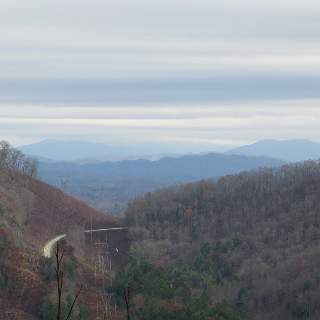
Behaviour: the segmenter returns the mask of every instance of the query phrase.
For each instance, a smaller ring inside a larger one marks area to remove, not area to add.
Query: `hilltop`
[[[82,141],[63,141],[51,139],[47,139],[39,142],[28,145],[21,146],[19,149],[26,154],[48,161],[73,161],[77,162],[86,159],[90,159],[109,158],[109,160],[124,158],[128,157],[129,151],[119,147],[111,146],[105,144]]]
[[[242,146],[231,150],[226,153],[228,154],[232,154],[252,156],[263,156],[281,159],[284,161],[294,162],[310,160],[316,160],[320,158],[320,143],[307,140],[303,139],[289,140],[273,140],[264,140],[258,141],[254,144]]]

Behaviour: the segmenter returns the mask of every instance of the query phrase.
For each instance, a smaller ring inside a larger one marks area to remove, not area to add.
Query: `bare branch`
[[[82,291],[83,287],[82,284],[76,295],[71,306],[68,314],[65,320],[69,320],[71,317],[75,304],[79,297]]]

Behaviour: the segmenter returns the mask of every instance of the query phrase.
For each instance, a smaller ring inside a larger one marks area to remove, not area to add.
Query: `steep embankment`
[[[66,287],[67,292],[72,295],[73,288],[80,283],[86,286],[81,298],[81,302],[87,313],[93,305],[86,305],[92,295],[98,296],[98,290],[89,276],[91,271],[90,263],[86,262],[84,242],[84,230],[91,226],[100,228],[117,227],[121,224],[115,219],[99,212],[74,199],[60,191],[32,178],[20,174],[15,171],[0,170],[0,311],[0,320],[25,319],[49,319],[54,313],[54,299],[50,298],[54,289],[54,278],[51,263],[42,257],[44,245],[51,239],[62,234],[67,234],[67,245],[64,243],[67,270]],[[96,319],[89,316],[82,319]]]
[[[119,225],[119,222],[111,216],[104,215],[79,201],[65,194],[61,191],[37,180],[19,174],[15,172],[0,171],[0,197],[1,203],[12,219],[15,219],[23,236],[23,239],[39,249],[49,240],[60,234],[67,233],[77,229],[84,229],[90,225],[107,227]]]
[[[216,182],[209,180],[168,189],[149,194],[131,203],[127,212],[127,221],[136,231],[136,245],[155,263],[171,270],[182,269],[183,279],[190,280],[188,286],[210,295],[210,302],[227,301],[244,314],[245,318],[261,320],[288,319],[320,319],[320,308],[318,300],[320,292],[319,270],[320,262],[320,162],[308,162],[303,164],[289,165],[277,170],[267,169],[224,177]],[[195,275],[199,275],[202,281],[194,282]]]

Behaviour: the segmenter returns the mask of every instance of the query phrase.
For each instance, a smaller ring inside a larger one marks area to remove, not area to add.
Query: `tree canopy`
[[[24,155],[21,151],[17,149],[12,147],[8,142],[4,141],[0,141],[0,169],[9,169],[16,170],[26,175],[33,177],[37,177],[37,160],[33,158]]]

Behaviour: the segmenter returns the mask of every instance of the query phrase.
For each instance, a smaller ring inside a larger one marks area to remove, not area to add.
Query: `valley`
[[[132,199],[145,193],[153,191],[159,188],[209,178],[217,178],[226,174],[237,173],[246,170],[257,169],[263,167],[278,167],[286,163],[280,160],[263,157],[251,157],[240,155],[227,155],[215,153],[207,153],[209,154],[189,155],[178,157],[168,157],[153,161],[144,159],[138,160],[81,164],[64,162],[40,162],[38,167],[39,173],[39,178],[48,183],[55,186],[87,203],[92,206],[102,211],[110,213],[116,216],[123,216],[128,203]]]
[[[136,197],[160,188],[211,178],[215,180],[222,176],[265,167],[279,167],[285,164],[300,161],[314,160],[320,157],[320,143],[301,139],[299,140],[262,140],[252,144],[229,150],[223,153],[212,152],[181,155],[177,154],[169,156],[155,154],[148,159],[140,150],[141,158],[132,156],[130,161],[128,155],[132,151],[129,147],[115,148],[106,145],[78,141],[68,142],[49,140],[20,148],[32,156],[38,157],[39,164],[38,169],[40,179],[83,201],[99,210],[118,216],[123,216],[129,202]],[[92,156],[85,160],[85,151]],[[54,152],[63,160],[57,161]],[[114,161],[105,161],[108,157]],[[138,149],[144,150],[141,145]]]
[[[318,273],[320,222],[319,224],[320,163],[316,161],[283,165],[279,160],[212,154],[179,158],[168,158],[154,162],[144,160],[88,165],[60,164],[65,171],[74,174],[75,181],[82,182],[81,171],[85,168],[87,177],[102,184],[108,178],[128,176],[133,180],[143,175],[163,182],[163,187],[154,191],[137,193],[134,200],[129,200],[122,219],[98,211],[36,178],[34,168],[31,172],[18,162],[14,161],[16,153],[10,146],[6,145],[4,161],[0,173],[0,305],[5,311],[0,319],[56,320],[57,298],[55,291],[55,258],[60,256],[55,251],[58,246],[62,252],[65,282],[61,313],[67,312],[73,298],[81,287],[72,317],[87,320],[98,320],[104,317],[114,320],[134,319],[153,320],[245,320],[302,319],[320,316],[317,300],[320,288]],[[19,154],[21,161],[30,162],[26,156]],[[206,174],[215,177],[198,180]],[[57,173],[62,169],[56,166]]]
[[[141,0],[0,0],[0,320],[320,320],[320,0],[163,0],[159,1]]]

